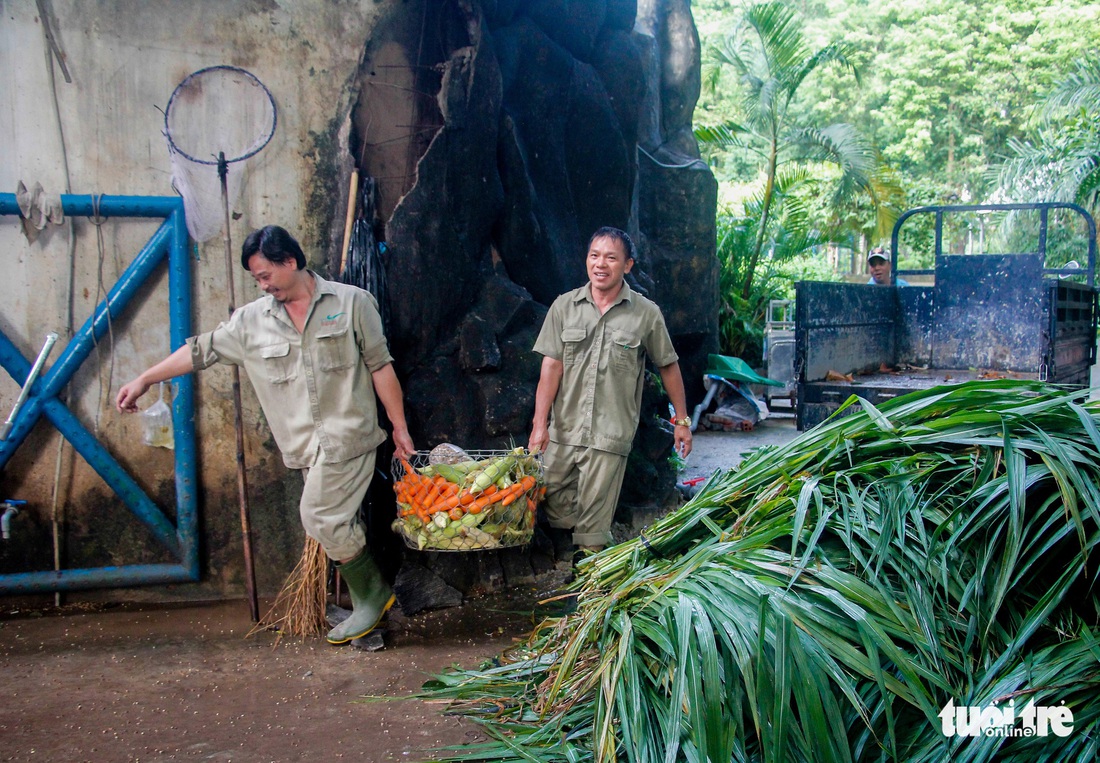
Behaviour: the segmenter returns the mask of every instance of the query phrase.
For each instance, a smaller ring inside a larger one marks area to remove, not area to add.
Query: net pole
[[[259,623],[259,610],[253,556],[248,495],[244,453],[243,422],[239,368],[234,363],[231,367],[235,431],[238,492],[245,570],[245,582],[252,623]],[[228,312],[231,317],[235,309],[232,247],[230,233],[230,218],[227,182],[228,166],[223,152],[219,152],[217,168],[220,182],[224,219],[224,242],[229,302]]]

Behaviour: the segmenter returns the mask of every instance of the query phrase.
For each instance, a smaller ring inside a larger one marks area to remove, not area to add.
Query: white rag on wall
[[[47,195],[39,182],[35,183],[33,189],[29,191],[20,179],[15,195],[21,214],[21,221],[24,234],[29,242],[33,243],[37,238],[39,233],[49,223],[60,225],[65,221],[60,196],[54,195]]]

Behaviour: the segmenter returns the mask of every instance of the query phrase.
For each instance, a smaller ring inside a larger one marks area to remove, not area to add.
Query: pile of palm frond
[[[1100,406],[1036,382],[998,381],[942,387],[901,397],[876,408],[853,398],[846,417],[833,419],[784,446],[756,450],[734,471],[716,474],[686,506],[649,527],[640,538],[609,549],[582,565],[577,613],[547,621],[498,665],[441,675],[426,685],[423,696],[453,699],[455,709],[481,720],[494,741],[455,753],[454,760],[515,761],[865,761],[1094,760],[1100,747],[1100,600],[1096,580],[1100,563]],[[1074,728],[1068,736],[958,736],[945,734],[939,713],[950,701],[957,707],[1048,707],[1071,708]]]

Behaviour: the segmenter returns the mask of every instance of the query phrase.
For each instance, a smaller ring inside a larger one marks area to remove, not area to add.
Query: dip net
[[[197,242],[205,242],[221,232],[225,219],[225,208],[222,201],[219,171],[226,174],[227,201],[231,207],[239,196],[242,182],[240,173],[228,173],[228,165],[246,160],[264,148],[273,136],[277,121],[277,110],[271,93],[253,74],[234,66],[212,66],[192,73],[175,88],[165,111],[165,130],[172,167],[172,185],[183,198],[189,235]]]

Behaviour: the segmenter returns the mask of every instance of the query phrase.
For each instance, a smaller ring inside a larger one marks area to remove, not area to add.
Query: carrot
[[[458,486],[438,476],[434,481],[431,489],[424,499],[424,508],[431,513],[448,510],[458,505],[458,499],[457,494],[459,490]]]
[[[535,476],[527,475],[518,482],[506,489],[508,493],[502,501],[502,505],[507,506],[514,502],[522,495],[535,487],[537,481]]]
[[[445,498],[441,503],[441,510],[453,511],[459,507],[462,496],[460,496],[457,491],[457,490]]]
[[[430,480],[423,478],[420,481],[415,493],[412,494],[412,497],[419,502],[423,503],[423,500],[430,491],[432,484]]]
[[[503,492],[504,496],[500,503],[504,506],[510,506],[520,496],[522,492],[520,483],[517,483],[509,487]]]
[[[435,502],[438,498],[442,489],[442,485],[446,482],[441,478],[437,478],[437,480],[433,481],[431,487],[423,501],[425,508],[429,508],[433,506]]]
[[[481,496],[467,507],[467,513],[479,514],[490,505],[501,499],[501,491],[496,491],[488,495],[484,495],[485,490]]]

